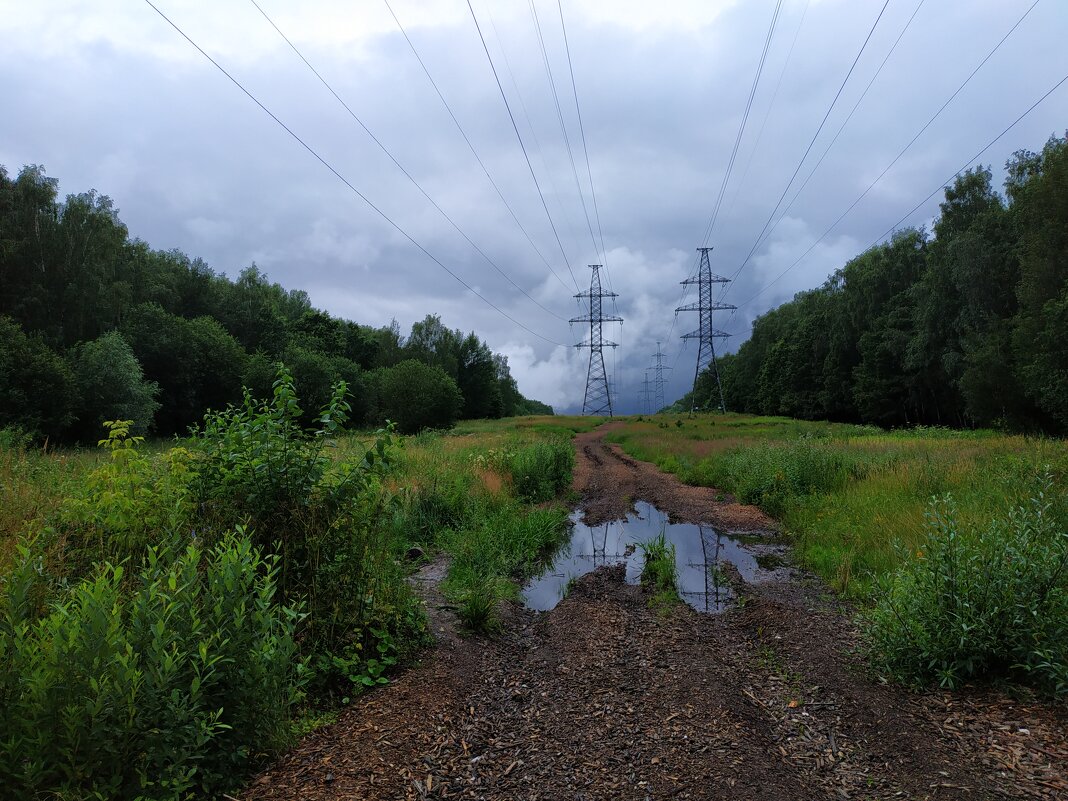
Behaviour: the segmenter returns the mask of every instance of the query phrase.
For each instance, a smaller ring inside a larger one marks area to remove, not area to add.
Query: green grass
[[[906,552],[917,548],[924,535],[924,514],[932,497],[951,493],[962,525],[983,524],[1024,499],[1047,464],[1060,488],[1068,471],[1068,444],[1061,440],[1004,435],[989,431],[958,431],[930,428],[887,432],[873,427],[731,414],[696,416],[664,415],[638,422],[631,420],[605,438],[620,444],[629,455],[654,463],[689,484],[713,487],[735,494],[742,502],[756,504],[778,519],[793,540],[797,558],[848,597],[869,598],[876,581],[900,564],[900,545]]]
[[[667,543],[665,532],[661,531],[657,536],[645,542],[639,543],[644,558],[641,576],[641,583],[652,591],[651,605],[660,608],[669,607],[679,600],[678,593],[678,580],[676,566],[676,548],[674,543]]]
[[[569,491],[573,454],[569,439],[576,423],[549,417],[491,421],[475,421],[448,432],[428,433],[405,439],[386,489],[394,494],[396,510],[391,522],[396,540],[447,553],[452,558],[444,589],[447,598],[456,605],[465,628],[475,633],[490,633],[498,627],[500,603],[517,597],[518,582],[535,571],[565,535],[566,507],[553,499]],[[581,418],[577,421],[592,427],[592,421]]]

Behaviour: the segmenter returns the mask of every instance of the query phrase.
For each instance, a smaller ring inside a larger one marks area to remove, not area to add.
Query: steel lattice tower
[[[656,414],[666,406],[665,394],[665,388],[666,380],[664,376],[664,371],[673,369],[663,364],[663,355],[661,351],[660,343],[658,340],[657,344],[656,363],[651,367],[654,371],[654,407],[651,413]]]
[[[646,370],[639,395],[639,401],[642,414],[650,414],[650,409],[651,395],[650,382],[648,370]]]
[[[685,285],[697,284],[699,296],[696,302],[677,308],[676,313],[687,311],[697,311],[699,315],[699,325],[698,330],[682,335],[682,339],[697,339],[699,344],[691,404],[691,412],[708,407],[711,403],[711,397],[707,405],[699,405],[697,396],[698,378],[705,369],[712,369],[719,396],[719,408],[725,413],[725,403],[714,351],[714,339],[718,337],[726,338],[728,334],[712,327],[712,311],[736,309],[734,305],[715,303],[713,299],[713,285],[730,283],[728,279],[712,273],[708,253],[714,248],[702,247],[697,249],[700,254],[700,263],[696,277],[687,279],[681,283]]]
[[[590,348],[590,356],[582,414],[587,415],[613,415],[612,402],[603,355],[603,347],[618,347],[618,343],[605,340],[602,334],[602,325],[607,322],[624,322],[620,316],[606,316],[602,310],[602,299],[619,297],[617,293],[604,291],[601,286],[599,271],[602,264],[589,265],[592,270],[590,291],[577,293],[575,298],[588,298],[589,314],[570,319],[569,323],[586,322],[590,323],[590,333],[588,341],[577,343],[576,348]]]

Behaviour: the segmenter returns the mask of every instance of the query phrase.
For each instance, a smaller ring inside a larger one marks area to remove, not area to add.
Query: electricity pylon
[[[699,327],[695,331],[682,335],[682,339],[697,339],[699,343],[691,403],[691,413],[703,407],[699,407],[697,396],[698,378],[705,369],[712,370],[719,396],[719,408],[725,413],[725,402],[714,352],[714,338],[728,338],[729,334],[714,328],[712,324],[712,312],[719,310],[732,310],[737,306],[713,302],[713,285],[730,283],[728,279],[712,273],[708,253],[714,248],[708,247],[696,248],[700,254],[700,263],[696,277],[687,279],[681,283],[685,285],[698,284],[698,300],[694,303],[679,307],[675,310],[677,314],[684,311],[697,311],[699,315]]]
[[[576,348],[590,348],[590,355],[582,415],[603,415],[612,416],[612,402],[603,355],[603,347],[618,347],[618,343],[603,339],[602,327],[605,322],[624,322],[620,316],[604,316],[602,309],[602,298],[618,298],[618,293],[604,291],[601,286],[599,271],[601,264],[589,265],[592,271],[590,291],[577,293],[575,298],[587,298],[589,303],[589,314],[570,319],[569,323],[586,322],[590,323],[590,333],[588,341],[577,343]]]
[[[653,382],[654,390],[653,394],[654,400],[654,407],[650,413],[655,414],[664,408],[666,404],[665,397],[665,386],[666,380],[664,376],[664,370],[672,370],[672,367],[663,365],[663,355],[661,351],[660,343],[658,340],[657,344],[656,363],[650,367],[654,370],[654,378]]]
[[[640,410],[644,414],[650,414],[651,391],[650,384],[651,386],[648,370],[646,370],[639,395]]]

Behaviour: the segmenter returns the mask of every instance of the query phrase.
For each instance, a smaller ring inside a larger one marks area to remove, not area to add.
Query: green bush
[[[534,503],[550,500],[571,486],[575,450],[569,440],[560,436],[526,445],[510,454],[507,466],[516,496],[525,501]]]
[[[247,520],[259,546],[280,554],[280,584],[285,598],[304,598],[309,613],[303,628],[302,646],[314,659],[317,689],[348,689],[347,683],[365,684],[361,678],[381,663],[381,642],[418,643],[423,626],[416,602],[396,560],[384,498],[378,490],[380,478],[389,466],[393,439],[389,431],[378,432],[374,444],[353,459],[337,460],[329,456],[347,419],[346,383],[335,384],[330,402],[316,416],[316,426],[307,430],[300,425],[302,414],[291,375],[280,365],[270,401],[255,401],[246,390],[244,405],[206,416],[204,429],[196,436],[196,489],[207,525],[205,535]]]
[[[441,538],[442,545],[452,558],[447,578],[443,588],[447,597],[458,605],[461,619],[468,628],[474,631],[490,631],[498,626],[497,607],[500,601],[515,596],[516,586],[510,579],[524,577],[534,572],[559,543],[566,521],[566,512],[559,508],[528,508],[514,502],[482,498],[473,501],[470,519],[463,527],[443,532]]]
[[[49,570],[54,576],[84,576],[94,563],[110,560],[119,563],[129,559],[139,564],[148,546],[159,542],[167,533],[187,532],[194,510],[188,489],[191,455],[185,448],[175,447],[162,456],[148,456],[139,448],[144,438],[130,435],[133,420],[105,421],[107,436],[97,444],[108,451],[110,458],[87,475],[84,481],[77,484],[73,496],[65,499],[60,511],[58,526],[63,538],[54,555],[60,561],[50,563]]]
[[[7,317],[0,316],[0,429],[22,430],[34,437],[58,438],[73,420],[72,408],[75,398],[74,378],[67,363],[47,345],[39,335],[27,335],[16,322]]]
[[[948,495],[931,506],[925,541],[883,585],[868,620],[868,645],[874,667],[903,682],[954,687],[974,679],[1008,678],[1031,685],[1051,695],[1068,693],[1068,530],[1051,497],[1053,478],[1047,474],[1031,500],[984,526],[963,527],[958,521],[957,511]]]
[[[402,434],[416,433],[425,428],[447,428],[453,425],[462,410],[463,397],[455,381],[440,367],[429,365],[413,359],[408,359],[392,367],[382,369],[372,384],[377,386],[379,395],[377,407],[374,411],[381,419],[394,421]]]
[[[155,414],[161,406],[155,398],[159,393],[159,385],[145,379],[142,368],[126,340],[116,331],[111,331],[90,342],[81,343],[70,350],[69,357],[77,387],[76,406],[77,420],[76,429],[81,438],[88,441],[95,440],[105,420],[132,420],[135,433],[144,435],[152,426]]]
[[[261,754],[285,744],[290,711],[299,697],[304,672],[293,637],[300,612],[276,601],[277,559],[265,559],[241,531],[205,552],[194,546],[174,551],[149,549],[145,565],[133,579],[126,578],[122,567],[108,564],[47,605],[41,603],[43,576],[40,562],[24,550],[22,560],[3,582],[0,597],[0,773],[0,783],[12,797],[184,799],[215,796],[234,785]]]

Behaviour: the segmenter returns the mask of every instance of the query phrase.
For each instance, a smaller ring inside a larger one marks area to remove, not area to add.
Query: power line
[[[875,20],[821,121],[776,204],[757,237],[756,241],[742,263],[731,276],[732,281],[742,271],[757,248],[764,234],[782,203],[814,145],[843,91],[869,42],[890,1],[886,0]]]
[[[1040,0],[1036,0],[1025,11],[1012,27],[1008,31],[986,55],[961,84],[957,88],[945,102],[941,105],[927,122],[887,166],[879,175],[868,189],[870,190],[897,162],[935,121],[941,114],[968,84],[971,80],[988,61],[1031,12]],[[789,205],[776,223],[776,226],[790,208],[789,207]],[[798,199],[796,194],[794,198],[791,202],[790,207]],[[761,242],[766,240],[771,233],[769,230],[768,233]],[[867,194],[867,190],[857,201],[858,202]],[[799,195],[804,186],[803,184],[797,194]],[[815,165],[818,169],[819,164]],[[823,160],[821,156],[820,163]]]
[[[394,11],[388,0],[383,0],[413,54],[449,115],[483,172],[512,218],[535,252],[550,272],[569,292],[571,288],[563,281],[540,250],[512,207],[508,202],[499,186],[475,148],[468,135],[452,109],[409,36],[399,18]]]
[[[739,148],[740,144],[766,60],[783,1],[777,0],[754,78],[733,148],[713,211],[702,238],[702,245],[706,245],[714,227],[726,188]],[[681,306],[689,287],[693,282],[691,278],[701,256],[695,257],[694,265],[684,282],[677,306]],[[669,329],[668,338],[670,339],[677,322],[677,313]],[[697,252],[701,254],[700,247]]]
[[[562,7],[562,0],[557,0],[562,34],[565,47],[575,102],[576,112],[591,191],[591,194],[597,225],[602,257],[611,289],[611,278],[607,261],[607,257],[597,199],[592,173],[585,134],[576,81]]]
[[[701,241],[702,245],[707,245],[712,233],[738,152],[769,50],[782,5],[782,0],[778,0],[775,6],[758,65],[727,166],[713,210],[712,214]]]
[[[534,298],[478,246],[464,230],[439,205],[352,109],[302,53],[255,0],[249,1],[316,77],[341,105],[351,117],[403,174],[484,260],[528,299],[544,311],[562,321],[567,320],[546,307]]]
[[[822,154],[776,222],[763,238],[762,242],[767,240],[780,222],[794,205],[807,185],[824,161],[843,131],[850,121],[894,52],[926,0],[920,0],[915,9],[863,91]]]
[[[752,164],[753,159],[759,147],[762,136],[780,90],[782,82],[787,70],[809,8],[810,0],[806,0],[801,16],[788,52],[779,75],[776,85],[753,146],[749,154],[746,165],[731,201],[729,208],[733,210]]]
[[[505,318],[537,338],[555,345],[566,346],[534,331],[514,318],[476,290],[431,253],[396,222],[361,192],[335,168],[269,109],[244,86],[202,48],[150,0],[144,1],[183,38],[199,52],[266,114],[347,187],[405,238],[469,291]]]
[[[550,214],[545,198],[517,124],[501,82],[480,25],[470,0],[466,0],[471,15],[506,109],[519,143],[545,212],[557,243],[577,290],[579,286],[565,252],[559,234]]]
[[[507,74],[513,88],[533,144],[532,151],[542,166],[544,179],[548,186],[548,194],[554,198],[557,210],[563,217],[567,232],[573,242],[580,241],[572,224],[571,215],[567,212],[553,177],[553,172],[546,157],[546,150],[542,148],[532,117],[509,57],[509,49],[505,44],[504,38],[498,29],[492,11],[487,11],[490,23]],[[576,299],[576,305],[582,306]]]
[[[965,80],[939,108],[920,130],[869,185],[832,224],[797,260],[743,304],[739,304],[739,309],[758,297],[798,264],[858,205],[912,146],[980,70],[1030,13],[1040,0],[1036,0],[987,54]],[[1037,101],[1032,109],[1040,103],[1061,84],[1059,83],[1053,89]],[[994,139],[982,152],[994,144],[998,139]],[[1027,116],[1031,108],[1020,117]],[[1008,129],[997,138],[1004,135]],[[938,192],[937,188],[932,195]],[[1018,120],[1010,128],[1017,124]]]
[[[957,171],[938,186],[891,227],[869,245],[869,249],[877,244],[895,231],[900,225],[963,172],[1060,87],[1068,81],[1068,75],[1064,75],[1057,83],[1038,99],[1025,111],[973,156]],[[855,201],[799,258],[753,296],[737,306],[739,309],[751,303],[802,261],[842,220],[856,204]]]
[[[556,113],[571,168],[572,173],[595,253],[598,254],[598,245],[580,182],[569,135],[566,126],[559,97],[548,54],[542,29],[534,0],[529,0],[529,5],[537,39],[551,92],[553,97]],[[606,277],[611,289],[611,279],[605,266]]]

